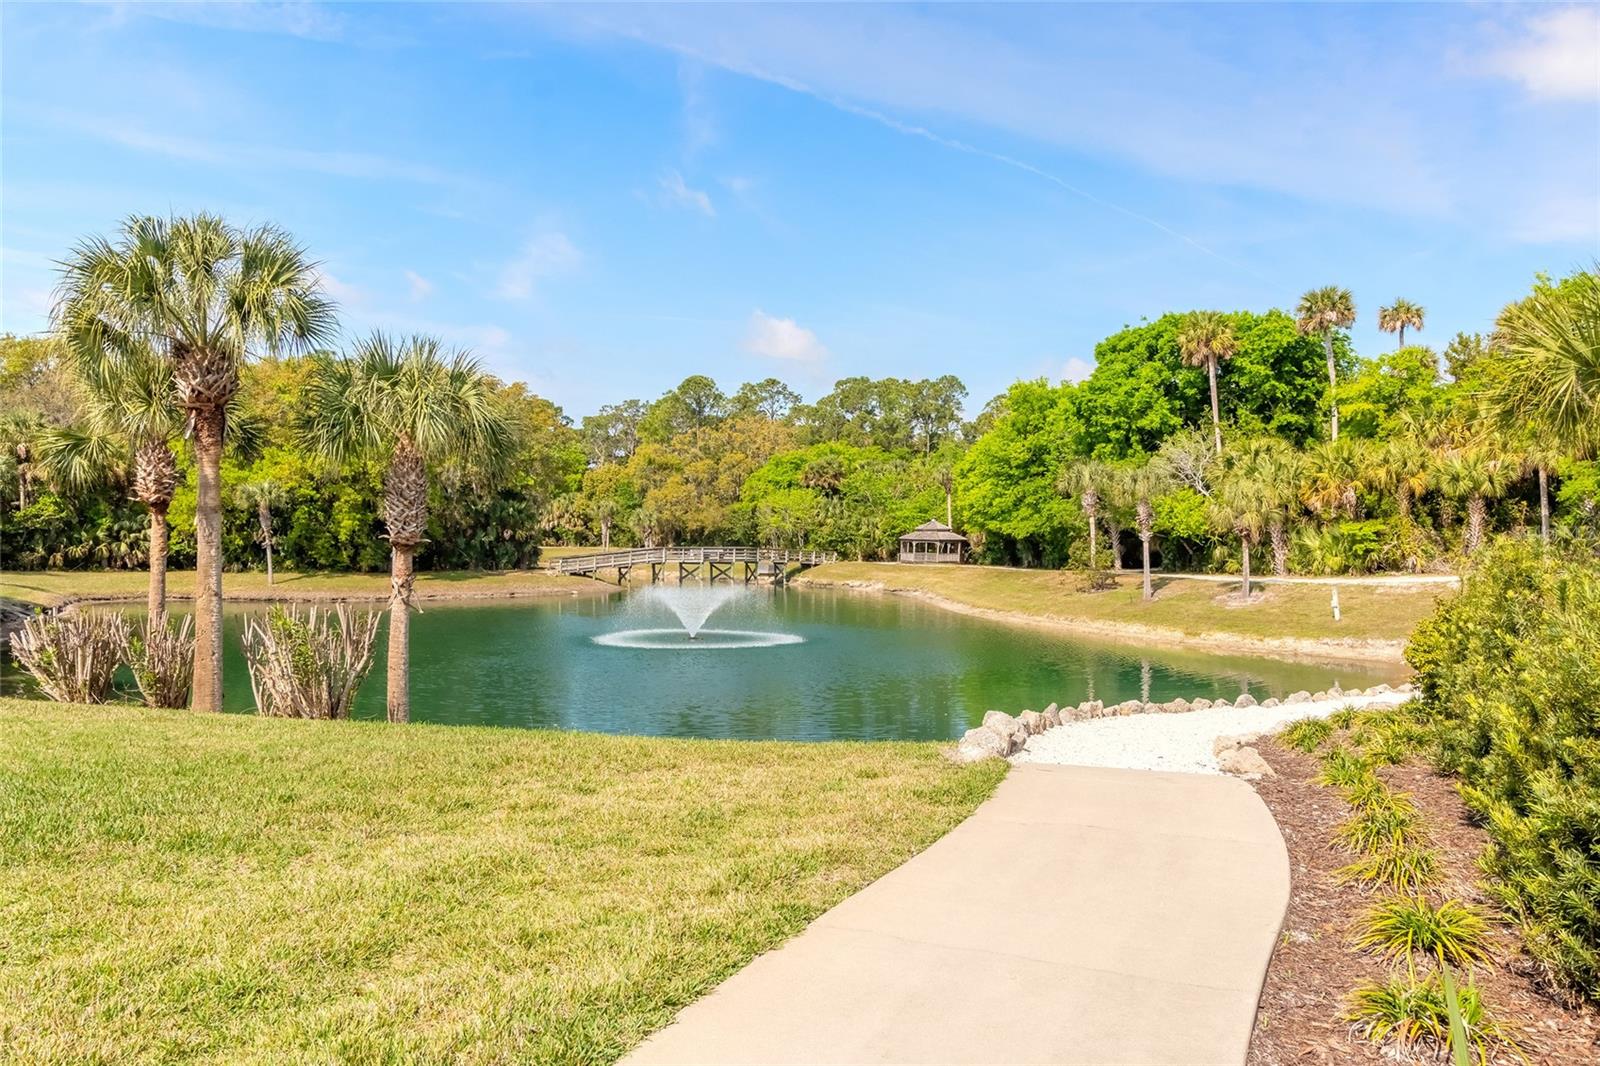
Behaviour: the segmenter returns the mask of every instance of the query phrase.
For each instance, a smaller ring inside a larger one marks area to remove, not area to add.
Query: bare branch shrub
[[[111,612],[70,611],[27,619],[11,640],[14,655],[50,698],[61,702],[102,703],[111,695],[115,672],[120,663],[130,626],[122,614]]]
[[[146,704],[151,707],[180,708],[188,705],[194,663],[193,618],[186,615],[179,623],[163,616],[150,616],[137,629],[130,629],[126,649],[126,659]]]
[[[264,618],[251,618],[246,621],[243,644],[256,705],[262,715],[309,719],[348,719],[357,689],[372,665],[375,636],[382,616],[379,612],[353,610],[341,603],[330,609],[312,606],[303,612],[297,608],[273,607]]]

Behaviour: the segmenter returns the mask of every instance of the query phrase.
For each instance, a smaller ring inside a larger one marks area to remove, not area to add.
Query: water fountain
[[[706,649],[756,648],[801,643],[805,640],[800,635],[755,630],[707,629],[706,625],[713,615],[731,603],[755,604],[756,594],[741,586],[682,585],[678,586],[653,586],[630,596],[629,612],[659,612],[663,607],[677,618],[680,628],[644,628],[623,630],[594,637],[594,642],[604,646],[652,649],[692,647]]]

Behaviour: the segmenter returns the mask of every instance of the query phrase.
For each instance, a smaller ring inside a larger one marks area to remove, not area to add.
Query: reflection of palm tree
[[[1193,311],[1184,316],[1177,335],[1177,342],[1185,364],[1194,367],[1205,367],[1208,373],[1215,448],[1219,455],[1222,449],[1217,379],[1219,362],[1230,359],[1236,351],[1237,343],[1231,324],[1224,314],[1214,311]]]
[[[1336,286],[1329,286],[1305,292],[1297,306],[1297,326],[1302,334],[1319,336],[1324,346],[1329,380],[1329,394],[1331,426],[1330,439],[1338,440],[1338,410],[1335,394],[1336,384],[1336,365],[1333,338],[1336,330],[1349,328],[1356,320],[1354,301],[1350,290]]]
[[[1425,313],[1422,307],[1402,298],[1395,300],[1393,304],[1379,309],[1379,327],[1381,331],[1398,333],[1398,348],[1404,348],[1405,330],[1411,328],[1420,331],[1423,327]]]
[[[391,548],[391,586],[387,692],[388,720],[401,723],[409,719],[409,616],[414,578],[414,557],[427,529],[428,467],[454,461],[498,461],[511,446],[511,425],[495,401],[492,381],[466,353],[448,353],[431,337],[415,337],[401,343],[376,333],[346,359],[318,358],[305,390],[305,432],[312,450],[337,461],[368,454],[385,463],[383,515]]]
[[[108,349],[125,355],[144,345],[167,363],[192,437],[197,469],[196,531],[197,581],[195,604],[196,649],[192,701],[196,710],[222,710],[221,464],[228,407],[240,387],[239,367],[255,347],[270,353],[307,346],[331,334],[335,324],[332,305],[320,293],[315,265],[285,232],[269,226],[243,232],[215,216],[201,215],[168,220],[136,215],[124,223],[116,243],[98,238],[81,242],[63,268],[62,297],[55,310],[56,323],[70,351],[89,357]]]

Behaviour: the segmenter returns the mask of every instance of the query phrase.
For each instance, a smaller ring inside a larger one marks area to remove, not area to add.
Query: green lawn
[[[610,1062],[745,962],[941,836],[989,794],[1005,771],[998,761],[958,769],[929,744],[800,744],[679,741],[461,727],[305,722],[0,700],[0,1059],[22,1062]]]
[[[416,596],[420,599],[486,596],[591,595],[608,591],[600,583],[587,579],[557,575],[537,570],[511,571],[427,571],[416,574]],[[147,571],[0,571],[0,597],[49,606],[80,597],[143,600],[148,586]],[[224,574],[224,596],[233,599],[316,599],[346,597],[388,598],[390,587],[388,574],[316,573],[277,573],[275,585],[268,587],[264,572],[249,571]],[[169,571],[168,595],[179,599],[193,596],[194,571]]]
[[[1139,572],[1120,574],[1115,589],[1092,593],[1081,591],[1083,577],[1073,572],[972,566],[840,562],[805,571],[796,581],[876,583],[890,589],[927,593],[972,607],[1049,619],[1157,627],[1185,634],[1228,634],[1249,638],[1275,637],[1403,640],[1419,620],[1431,612],[1439,596],[1451,590],[1446,585],[1346,586],[1339,588],[1343,620],[1335,624],[1329,608],[1329,588],[1317,585],[1279,584],[1260,586],[1264,598],[1247,606],[1227,602],[1238,585],[1158,576],[1156,598],[1146,603],[1142,598]]]

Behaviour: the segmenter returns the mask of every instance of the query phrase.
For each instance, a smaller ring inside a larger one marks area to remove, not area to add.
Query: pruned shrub
[[[125,652],[125,657],[146,706],[178,709],[188,704],[194,664],[193,616],[186,616],[177,622],[167,617],[149,617],[137,628],[130,627]]]
[[[1437,734],[1440,767],[1462,778],[1462,796],[1490,835],[1491,845],[1483,861],[1490,891],[1518,923],[1529,950],[1555,982],[1590,999],[1600,1001],[1600,711],[1600,560],[1580,554],[1547,551],[1528,541],[1505,538],[1487,550],[1465,579],[1465,587],[1418,627],[1406,651],[1423,691],[1420,709]]]
[[[357,689],[372,665],[374,641],[381,617],[378,612],[352,609],[343,603],[330,608],[273,607],[264,618],[251,618],[246,622],[243,644],[255,702],[261,715],[313,719],[346,719],[350,715]]]
[[[129,628],[124,616],[114,612],[69,611],[29,618],[12,637],[11,644],[14,655],[48,697],[56,701],[89,704],[105,702],[112,694],[115,672],[120,664]]]

